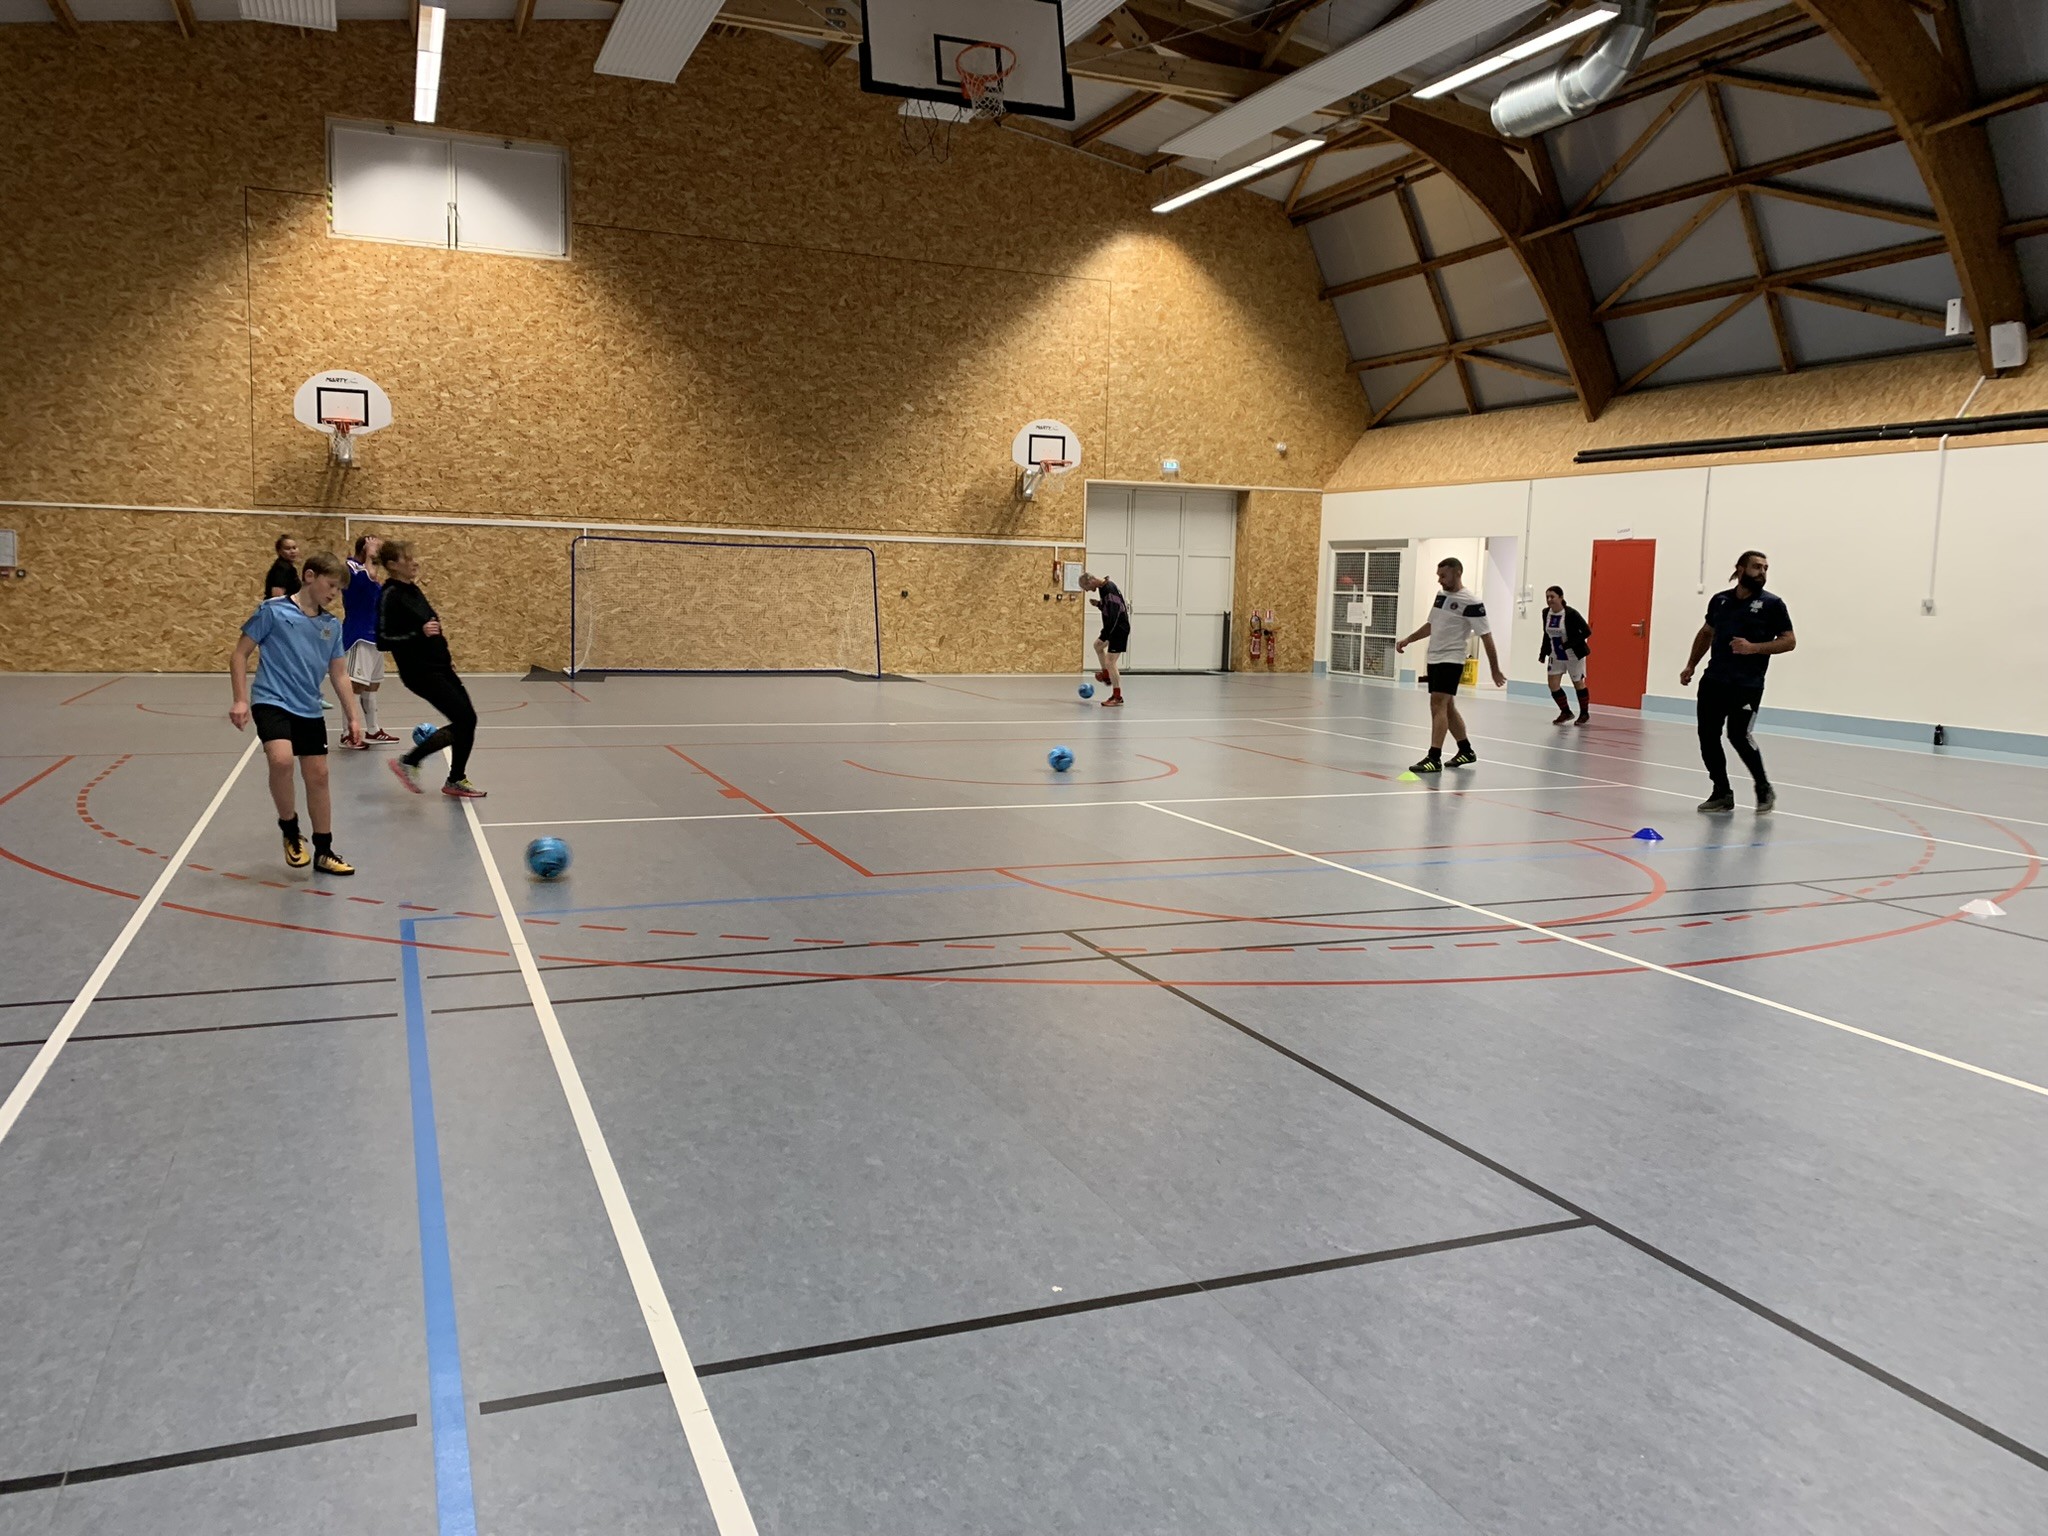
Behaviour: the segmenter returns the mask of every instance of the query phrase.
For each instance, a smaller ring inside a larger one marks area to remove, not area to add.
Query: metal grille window
[[[1329,664],[1331,672],[1376,678],[1393,678],[1396,674],[1394,644],[1397,637],[1401,556],[1400,548],[1342,549],[1334,551]]]

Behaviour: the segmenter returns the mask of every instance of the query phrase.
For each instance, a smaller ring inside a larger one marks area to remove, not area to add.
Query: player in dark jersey
[[[1736,564],[1733,587],[1712,596],[1703,623],[1694,640],[1688,662],[1680,675],[1681,686],[1690,684],[1700,659],[1711,649],[1712,655],[1697,694],[1697,719],[1702,759],[1712,779],[1712,791],[1697,810],[1713,813],[1733,812],[1735,804],[1720,739],[1723,732],[1753,777],[1758,813],[1773,811],[1777,800],[1753,736],[1754,719],[1760,708],[1770,656],[1793,651],[1797,641],[1786,604],[1763,587],[1769,564],[1762,552],[1745,551]]]
[[[1095,679],[1111,685],[1111,695],[1102,701],[1102,707],[1123,707],[1125,702],[1121,690],[1121,658],[1128,648],[1130,632],[1130,613],[1127,601],[1115,582],[1085,573],[1081,579],[1082,590],[1098,594],[1090,602],[1102,612],[1102,630],[1094,646],[1100,664]]]
[[[392,654],[404,686],[446,716],[449,723],[388,764],[410,793],[422,793],[418,769],[426,757],[447,748],[450,752],[450,768],[441,793],[457,799],[480,799],[487,793],[469,781],[465,772],[476,734],[477,713],[452,663],[452,656],[436,612],[416,583],[420,565],[408,542],[386,539],[378,551],[378,562],[386,573],[379,610],[378,637],[381,647]]]
[[[280,534],[274,542],[275,559],[266,573],[263,595],[265,599],[295,596],[302,583],[299,569],[301,554],[297,540],[290,534]]]

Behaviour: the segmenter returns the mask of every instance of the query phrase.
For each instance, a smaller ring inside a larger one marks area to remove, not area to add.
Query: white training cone
[[[2006,915],[2004,909],[1988,899],[1976,899],[1965,904],[1958,910],[1965,914],[1982,918],[2002,917]]]

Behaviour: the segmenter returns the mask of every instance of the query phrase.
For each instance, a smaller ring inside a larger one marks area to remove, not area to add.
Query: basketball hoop
[[[991,42],[974,42],[962,49],[955,55],[955,68],[963,97],[976,120],[999,122],[1005,113],[1004,85],[1017,65],[1017,52],[1006,44]],[[970,55],[982,55],[973,62],[984,65],[978,70],[969,67]]]
[[[1034,499],[1040,484],[1048,478],[1056,479],[1067,474],[1074,466],[1074,461],[1067,459],[1042,459],[1022,472],[1020,491],[1022,498],[1026,500]]]
[[[330,451],[332,462],[344,467],[352,467],[354,462],[353,430],[364,424],[364,418],[341,415],[321,416],[321,424],[331,429]]]

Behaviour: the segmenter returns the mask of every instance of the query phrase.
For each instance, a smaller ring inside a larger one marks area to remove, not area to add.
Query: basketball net
[[[332,462],[344,468],[354,466],[353,429],[363,423],[359,419],[346,417],[324,417],[322,423],[331,427],[330,452]]]
[[[955,72],[961,84],[962,94],[976,121],[1000,122],[1005,112],[1005,83],[1017,63],[1016,51],[1003,43],[978,42],[961,49],[955,58]]]
[[[1005,113],[1005,84],[1017,64],[1017,52],[1005,43],[973,42],[958,51],[954,57],[955,74],[960,83],[961,103],[927,101],[915,98],[905,100],[899,110],[899,148],[905,158],[943,164],[950,159],[954,134],[963,122],[1000,122]]]

